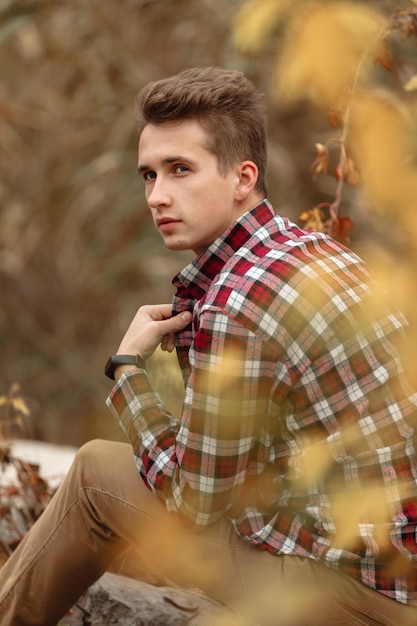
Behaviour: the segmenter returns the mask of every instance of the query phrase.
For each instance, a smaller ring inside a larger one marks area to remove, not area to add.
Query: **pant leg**
[[[293,556],[277,557],[245,544],[235,533],[229,522],[224,519],[200,533],[192,533],[174,519],[144,485],[134,463],[131,445],[99,441],[88,443],[80,449],[67,476],[47,508],[0,571],[0,622],[2,626],[55,625],[86,588],[98,578],[124,550],[134,544],[140,570],[167,577],[182,586],[198,588],[234,608],[261,626],[412,626],[417,623],[417,609],[399,604],[347,577],[341,576],[310,560]]]
[[[405,605],[393,600],[349,577],[334,571],[321,564],[310,559],[291,555],[275,556],[240,542],[234,547],[235,571],[242,579],[240,594],[234,606],[241,614],[247,616],[261,626],[417,626],[417,607]]]
[[[184,587],[197,588],[220,600],[224,597],[233,601],[240,596],[240,579],[234,575],[234,559],[228,557],[228,548],[235,542],[242,543],[226,519],[202,533],[193,533],[174,518],[145,486],[135,465],[131,446],[122,442],[92,441],[80,448],[67,475],[44,512],[0,570],[0,626],[54,626],[84,591],[104,573],[122,553],[134,545],[138,561],[138,570],[148,572],[151,579],[165,577]]]
[[[0,623],[4,626],[55,625],[88,586],[98,579],[110,565],[114,558],[140,537],[141,524],[149,526],[149,510],[156,516],[165,514],[164,508],[143,484],[134,463],[131,446],[120,442],[89,442],[80,449],[66,477],[44,512],[0,571]]]

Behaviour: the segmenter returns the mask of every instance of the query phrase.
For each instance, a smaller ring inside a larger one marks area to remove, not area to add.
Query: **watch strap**
[[[115,381],[115,370],[117,366],[122,365],[133,365],[138,368],[145,368],[145,361],[138,355],[112,355],[108,360],[105,367],[105,375],[111,379]]]

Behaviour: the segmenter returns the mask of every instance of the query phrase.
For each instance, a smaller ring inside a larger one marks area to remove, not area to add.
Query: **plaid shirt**
[[[292,554],[317,560],[356,579],[398,601],[417,605],[417,466],[413,438],[417,409],[417,393],[407,385],[397,346],[404,338],[405,319],[399,314],[387,309],[368,269],[356,255],[323,234],[306,232],[275,213],[265,200],[243,216],[173,280],[177,290],[172,310],[193,310],[193,324],[177,335],[177,352],[185,383],[185,397],[182,416],[178,419],[169,414],[143,371],[122,375],[107,401],[133,446],[137,466],[145,483],[187,524],[200,529],[226,515],[243,540],[277,555]]]

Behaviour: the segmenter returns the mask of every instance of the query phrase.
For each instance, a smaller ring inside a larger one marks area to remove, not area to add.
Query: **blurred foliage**
[[[194,65],[217,65],[241,69],[265,92],[269,111],[269,195],[277,210],[293,219],[321,201],[333,201],[334,183],[329,175],[313,179],[310,167],[315,157],[315,146],[334,136],[322,104],[328,105],[328,97],[311,98],[314,88],[305,81],[313,72],[302,60],[310,57],[314,68],[335,60],[339,38],[328,21],[305,31],[310,48],[302,46],[302,18],[310,3],[284,0],[119,0],[3,0],[0,9],[0,281],[0,338],[1,346],[0,393],[6,393],[14,382],[19,382],[30,408],[30,435],[47,440],[79,444],[95,435],[116,438],[122,436],[103,403],[111,384],[103,375],[104,362],[116,348],[127,325],[140,304],[171,300],[170,278],[190,257],[166,252],[152,227],[136,170],[137,141],[133,108],[136,91],[149,81]],[[344,206],[356,225],[351,244],[385,261],[384,268],[392,276],[393,263],[389,251],[406,257],[411,247],[392,207],[376,219],[357,188],[343,189]],[[392,43],[397,64],[391,73],[379,65],[374,70],[380,87],[404,101],[404,86],[416,72],[416,46],[399,35]],[[179,380],[170,377],[171,361],[158,352],[151,361],[151,373],[163,397],[175,407],[180,403]],[[373,32],[374,24],[367,11],[377,11],[383,23],[393,10],[392,2],[362,2],[356,44]],[[416,119],[414,115],[413,156],[417,156]],[[359,59],[344,59],[350,72]],[[408,100],[415,108],[415,92],[408,90]],[[326,71],[339,77],[339,69],[333,64]],[[322,90],[334,88],[322,75]],[[291,69],[291,62],[298,63],[300,79]],[[361,147],[366,163],[375,158]],[[380,112],[381,124],[394,124]],[[374,117],[372,108],[363,114]],[[410,6],[404,1],[394,6]]]
[[[77,443],[100,431],[120,434],[103,402],[111,383],[104,378],[103,367],[108,355],[115,350],[136,308],[142,303],[171,300],[170,278],[184,262],[177,258],[169,259],[153,232],[136,170],[137,141],[133,109],[136,91],[148,81],[176,71],[189,64],[225,63],[230,9],[220,1],[215,11],[207,4],[179,0],[156,2],[126,0],[116,3],[111,0],[63,2],[36,0],[2,2],[0,10],[1,77],[0,84],[0,132],[2,143],[0,170],[0,279],[1,283],[0,330],[2,357],[0,380],[4,390],[18,380],[31,406],[33,434],[46,439]]]
[[[315,205],[303,207],[298,219],[305,227],[329,233],[347,245],[352,245],[371,263],[395,304],[405,312],[412,326],[406,357],[410,376],[417,382],[417,369],[414,353],[417,340],[417,316],[414,304],[417,293],[417,216],[415,211],[417,198],[417,1],[396,3],[382,1],[330,0],[247,0],[235,19],[235,41],[239,48],[256,56],[265,46],[265,40],[276,47],[271,74],[275,97],[283,109],[292,110],[301,105],[319,112],[328,118],[328,129],[315,144],[316,156],[310,167],[318,188],[328,192]]]

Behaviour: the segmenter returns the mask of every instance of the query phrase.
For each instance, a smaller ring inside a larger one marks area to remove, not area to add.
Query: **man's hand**
[[[150,357],[159,344],[163,350],[170,352],[174,349],[174,334],[184,328],[191,322],[192,314],[187,311],[181,313],[173,317],[170,303],[169,304],[151,305],[142,306],[137,312],[119,346],[117,354],[125,354],[138,355],[145,360]]]

